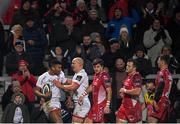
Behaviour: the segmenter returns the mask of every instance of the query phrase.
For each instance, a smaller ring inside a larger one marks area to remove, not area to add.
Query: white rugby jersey
[[[66,79],[63,72],[61,71],[59,75],[59,76],[54,75],[50,75],[49,72],[46,72],[39,77],[37,82],[36,85],[37,86],[41,88],[42,90],[45,84],[49,84],[50,85],[50,89],[52,92],[52,98],[60,98],[60,92],[59,88],[55,86],[52,82],[52,81],[56,79],[57,80],[58,80],[63,83],[67,82],[66,81]]]
[[[77,74],[76,72],[72,79],[72,81],[79,85],[78,89],[74,92],[73,98],[75,102],[79,99],[79,98],[84,92],[88,87],[89,85],[88,80],[88,76],[84,69],[80,70]],[[85,97],[86,98],[87,97],[88,98],[87,94]]]

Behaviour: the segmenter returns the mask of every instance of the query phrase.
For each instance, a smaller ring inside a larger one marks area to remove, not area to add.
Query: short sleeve
[[[134,75],[134,77],[132,81],[133,81],[133,86],[136,87],[141,87],[142,83],[142,79],[140,75],[139,74],[135,74],[137,75]]]
[[[102,77],[104,82],[104,85],[107,89],[107,87],[111,87],[111,82],[110,77],[108,73],[103,73]]]
[[[37,81],[36,86],[40,88],[43,88],[43,83],[42,85],[43,81],[42,83],[43,78],[44,77],[40,76]]]
[[[65,82],[66,84],[67,79],[67,77],[66,79],[64,74],[63,72],[60,80],[60,82],[64,84]]]

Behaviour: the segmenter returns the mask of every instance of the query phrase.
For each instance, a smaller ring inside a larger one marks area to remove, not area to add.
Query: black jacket
[[[20,107],[22,111],[23,121],[23,123],[27,123],[30,122],[30,118],[28,110],[26,106],[24,105],[17,105],[13,103],[12,103],[8,104],[8,105],[5,110],[2,116],[2,118],[1,122],[4,123],[13,123],[14,114],[17,107]]]

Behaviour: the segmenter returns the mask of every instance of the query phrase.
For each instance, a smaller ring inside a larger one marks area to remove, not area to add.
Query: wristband
[[[82,96],[86,96],[87,94],[87,92],[85,90],[83,94],[82,95]]]
[[[109,99],[106,103],[106,106],[110,106],[110,102]]]

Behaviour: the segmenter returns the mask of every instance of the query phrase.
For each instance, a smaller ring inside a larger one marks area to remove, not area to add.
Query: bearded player
[[[35,90],[35,94],[40,97],[44,99],[45,99],[46,102],[43,105],[43,109],[44,111],[48,116],[51,122],[56,123],[61,123],[63,122],[61,116],[61,111],[60,97],[60,92],[59,88],[55,86],[52,82],[52,81],[56,79],[57,80],[62,81],[60,82],[65,82],[66,80],[63,72],[62,71],[62,66],[60,62],[58,60],[54,59],[49,63],[49,70],[40,76],[38,79]],[[48,91],[46,92],[42,92],[44,89]],[[49,90],[48,88],[49,86]]]
[[[134,60],[128,60],[127,62],[126,71],[128,74],[128,75],[123,84],[123,88],[120,89],[120,95],[122,98],[122,103],[117,113],[116,118],[116,122],[119,123],[137,123],[142,121],[142,115],[141,104],[139,98],[141,91],[141,86],[142,82],[141,75],[136,70],[137,66],[136,65],[136,61]]]
[[[73,98],[75,105],[73,113],[72,122],[75,123],[83,123],[85,118],[87,115],[90,109],[90,102],[87,94],[86,97],[85,95],[83,102],[85,104],[81,105],[78,102],[79,97],[82,95],[89,85],[88,79],[88,75],[87,74],[83,68],[84,62],[82,58],[77,57],[72,60],[72,68],[75,73],[72,79],[73,80],[67,79],[67,84],[60,84],[62,83],[57,80],[54,80],[53,83],[59,88],[68,91],[73,91]]]
[[[170,107],[170,103],[169,96],[172,84],[172,77],[168,69],[169,61],[169,56],[165,55],[164,56],[160,56],[158,59],[158,66],[160,70],[157,75],[156,78],[155,82],[156,88],[155,95],[153,103],[153,111],[148,119],[148,122],[152,123],[163,122],[164,122],[167,116],[169,107]]]
[[[92,92],[92,99],[93,97],[92,103],[92,107],[89,113],[87,118],[85,119],[85,123],[93,123],[93,122],[97,123],[101,123],[105,122],[104,115],[105,114],[110,113],[110,105],[111,97],[112,93],[111,84],[110,78],[108,73],[104,71],[104,63],[102,59],[101,59],[98,58],[93,61],[93,65],[95,73],[92,84],[88,87],[86,91],[82,94],[79,100],[79,104],[83,104],[83,100],[85,96],[91,92]]]

